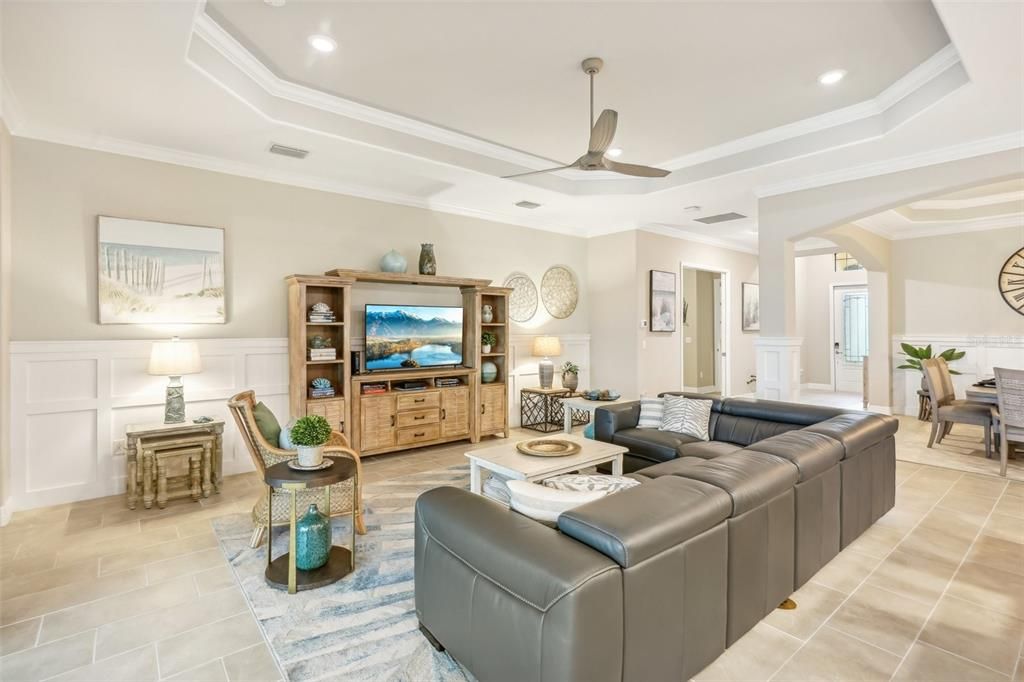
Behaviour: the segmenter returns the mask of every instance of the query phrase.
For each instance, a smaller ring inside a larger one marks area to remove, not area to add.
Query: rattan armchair
[[[998,412],[997,416],[1001,440],[1000,445],[1000,476],[1006,476],[1007,465],[1009,452],[1009,442],[1024,443],[1024,370],[1000,368],[994,368],[996,383],[998,406]]]
[[[267,467],[295,458],[297,452],[282,449],[266,440],[257,427],[253,411],[256,404],[254,391],[245,391],[234,396],[228,401],[228,405],[261,479]],[[324,455],[347,456],[354,460],[357,470],[357,479],[330,486],[330,516],[348,515],[355,506],[356,531],[362,535],[366,532],[362,509],[360,488],[362,480],[361,462],[357,453],[350,449],[347,438],[341,432],[334,432],[324,451]],[[250,543],[255,548],[262,542],[267,523],[268,507],[268,493],[264,492],[254,507],[252,513],[254,528]],[[290,493],[274,489],[272,526],[289,525]],[[323,511],[325,503],[324,487],[297,492],[297,504],[304,506],[315,503]]]

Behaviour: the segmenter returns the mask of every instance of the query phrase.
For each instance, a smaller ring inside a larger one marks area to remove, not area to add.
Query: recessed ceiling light
[[[622,152],[622,148],[611,148],[606,151],[606,155],[615,158],[621,156]]]
[[[818,79],[819,83],[823,85],[833,85],[841,81],[847,73],[846,70],[840,69],[834,69],[826,72],[820,75]]]
[[[336,50],[337,44],[335,40],[328,36],[320,34],[310,35],[308,39],[309,45],[316,50],[323,53],[330,53]]]

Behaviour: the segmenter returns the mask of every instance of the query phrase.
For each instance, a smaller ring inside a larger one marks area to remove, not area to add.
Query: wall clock
[[[1005,302],[1019,314],[1024,315],[1024,248],[1021,248],[1009,257],[1002,267],[998,276],[998,283],[1000,292]]]

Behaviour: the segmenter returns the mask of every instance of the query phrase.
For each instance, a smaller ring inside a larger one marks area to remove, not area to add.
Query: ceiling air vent
[[[309,154],[308,150],[290,147],[274,143],[269,149],[269,152],[280,155],[300,159],[304,159]]]
[[[524,200],[516,203],[515,205],[518,207],[528,209],[535,209],[541,206],[541,204],[530,201]]]
[[[706,224],[712,224],[743,219],[747,217],[747,216],[734,212],[728,212],[726,213],[694,219],[698,222]]]

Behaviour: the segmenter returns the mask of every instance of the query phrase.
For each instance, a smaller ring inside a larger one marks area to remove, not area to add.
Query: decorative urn
[[[406,273],[408,266],[407,259],[393,248],[380,259],[379,265],[381,272],[394,273]]]
[[[332,543],[330,518],[320,512],[316,504],[310,504],[306,514],[296,521],[295,531],[296,535],[296,567],[300,570],[308,571],[319,568],[326,564],[328,560]]]

